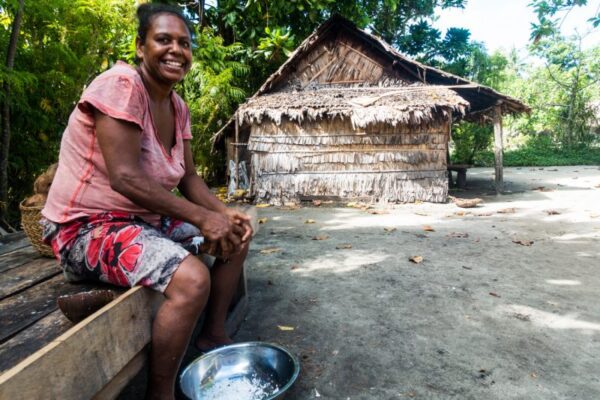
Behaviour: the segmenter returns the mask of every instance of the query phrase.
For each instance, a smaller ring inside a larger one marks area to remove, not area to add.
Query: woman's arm
[[[198,227],[206,238],[212,241],[219,242],[225,254],[238,247],[240,240],[236,231],[241,229],[231,222],[227,215],[196,203],[176,196],[164,188],[145,173],[140,164],[141,146],[141,133],[139,127],[131,123],[112,118],[96,110],[95,115],[98,142],[106,164],[108,175],[112,189],[126,197],[138,205],[158,214],[168,216],[188,222]]]

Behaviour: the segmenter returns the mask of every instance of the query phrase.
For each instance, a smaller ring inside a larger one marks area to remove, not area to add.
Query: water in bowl
[[[200,386],[200,391],[198,399],[207,400],[262,400],[268,398],[278,391],[279,387],[273,380],[265,376],[259,378],[256,374],[249,377],[245,376],[231,377],[229,379],[209,383]]]

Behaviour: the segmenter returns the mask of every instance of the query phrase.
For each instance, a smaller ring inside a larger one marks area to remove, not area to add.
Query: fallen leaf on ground
[[[389,211],[385,210],[377,209],[374,209],[366,211],[371,214],[378,215],[389,214]]]
[[[475,214],[475,216],[482,217],[489,216],[493,215],[493,212],[483,212],[485,213],[481,213]]]
[[[511,241],[514,243],[519,244],[525,246],[531,246],[534,242],[535,241],[527,240],[520,239],[518,240],[516,239]]]
[[[531,190],[545,192],[550,192],[554,191],[554,189],[543,187],[545,186],[541,186],[533,189]]]
[[[314,224],[316,221],[312,219],[308,219],[303,222],[306,224]]]
[[[243,189],[239,189],[235,190],[232,196],[237,199],[241,198],[246,195],[247,191]]]
[[[507,209],[502,209],[497,211],[497,213],[502,214],[511,214],[516,212],[516,208],[505,208]]]
[[[278,329],[282,331],[293,331],[295,328],[291,326],[278,325]]]
[[[270,204],[264,203],[259,203],[261,204],[256,204],[255,207],[258,208],[265,208],[270,207]]]
[[[319,207],[322,203],[322,201],[320,200],[313,200],[312,203],[314,206]]]
[[[535,379],[537,378],[537,374],[534,372],[533,372],[530,374],[531,378]]]
[[[299,268],[299,266],[297,265],[292,265],[290,269],[293,270],[295,270]]]
[[[466,213],[463,211],[458,211],[454,213],[454,215],[459,216],[464,216]]]
[[[419,233],[414,235],[418,238],[427,238],[429,237],[425,234],[424,234]]]
[[[425,212],[416,211],[418,212],[413,213],[420,216],[429,216],[429,214]]]
[[[424,225],[423,228],[424,231],[431,232],[435,232],[435,231],[432,227],[428,225]]]
[[[555,210],[545,210],[545,212],[549,215],[560,215],[561,213]]]
[[[445,236],[448,236],[446,237],[461,238],[468,238],[469,236],[469,234],[468,233],[456,232],[452,232]]]
[[[267,222],[268,220],[268,218],[259,218],[258,221],[259,224],[263,224]]]
[[[465,208],[471,208],[475,207],[480,203],[484,201],[480,198],[466,199],[458,198],[454,198],[453,201],[458,207]]]
[[[424,257],[416,255],[418,256],[413,256],[409,258],[409,261],[414,262],[412,263],[418,264],[422,262]]]
[[[350,244],[338,244],[340,245],[336,245],[336,249],[351,249],[352,247],[352,245]]]
[[[600,184],[599,184],[593,187],[600,189]]]
[[[462,267],[462,268],[468,270],[472,270],[472,268],[471,267],[463,266]]]
[[[319,235],[312,237],[312,240],[325,240],[329,238],[329,236],[324,234],[323,235]]]
[[[260,250],[260,254],[270,254],[279,252],[282,249],[278,248],[265,248]]]
[[[393,227],[383,227],[384,231],[389,233],[393,232],[397,230],[397,228]]]
[[[501,296],[494,292],[489,292],[489,295],[500,298]]]
[[[530,315],[519,313],[514,313],[513,316],[518,319],[524,321],[530,321]]]

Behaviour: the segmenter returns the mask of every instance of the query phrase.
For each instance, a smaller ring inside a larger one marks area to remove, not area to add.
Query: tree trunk
[[[501,194],[504,188],[503,177],[503,141],[502,122],[502,118],[501,105],[496,105],[494,111],[494,135],[495,139],[494,143],[495,165],[495,186],[497,194]]]
[[[204,21],[204,14],[205,0],[200,0],[198,5],[199,23],[199,29],[201,32],[203,27]]]
[[[8,203],[8,162],[11,132],[10,129],[10,83],[4,82],[3,87],[5,94],[2,111],[2,131],[1,136],[0,159],[0,221],[4,222],[6,219],[6,214]],[[24,4],[24,0],[19,0],[18,9],[12,24],[11,30],[11,34],[8,47],[6,63],[8,74],[13,69],[18,39],[23,12]]]

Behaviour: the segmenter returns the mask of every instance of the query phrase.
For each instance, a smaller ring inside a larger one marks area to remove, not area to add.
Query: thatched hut
[[[502,114],[528,111],[527,107],[519,101],[458,77],[405,58],[380,39],[355,27],[351,22],[337,16],[327,21],[302,43],[290,57],[247,102],[241,105],[230,122],[214,136],[215,145],[226,144],[228,158],[237,164],[244,159],[249,166],[251,190],[258,200],[275,204],[315,197],[364,198],[387,201],[411,202],[415,201],[444,202],[448,193],[447,154],[452,121],[462,118],[499,123]]]

